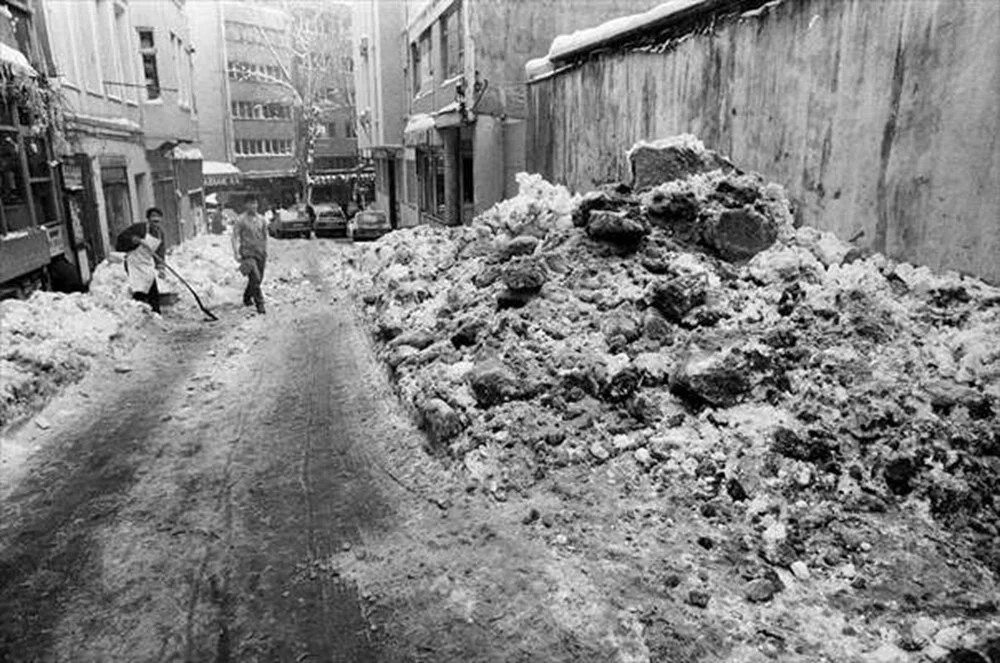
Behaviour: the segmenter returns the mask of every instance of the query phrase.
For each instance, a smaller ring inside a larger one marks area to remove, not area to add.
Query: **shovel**
[[[153,251],[149,251],[153,256],[155,261],[162,265],[188,289],[194,298],[198,306],[210,321],[219,321],[218,317],[204,305],[196,292],[185,279]]]

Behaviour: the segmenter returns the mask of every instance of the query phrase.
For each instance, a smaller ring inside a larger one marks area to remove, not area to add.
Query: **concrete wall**
[[[194,55],[194,91],[199,117],[199,137],[204,160],[230,162],[231,127],[228,122],[230,104],[225,60],[226,56],[222,29],[222,8],[219,0],[201,0],[185,4],[190,20],[191,37],[196,49]]]
[[[469,30],[466,54],[475,53],[473,68],[490,82],[478,108],[479,112],[523,119],[527,115],[524,67],[528,60],[544,55],[555,37],[626,15],[640,13],[660,4],[662,0],[517,0],[467,0]]]
[[[504,174],[504,125],[499,119],[484,115],[478,117],[474,129],[473,145],[474,149],[473,175],[474,181],[474,213],[479,214],[504,198],[505,183]]]
[[[758,16],[718,25],[713,32],[695,35],[664,53],[620,52],[594,58],[579,67],[530,86],[529,168],[580,190],[626,175],[624,152],[634,141],[691,132],[741,165],[785,185],[799,205],[802,221],[850,238],[862,233],[859,243],[903,260],[973,273],[1000,282],[1000,153],[998,103],[1000,96],[1000,3],[975,0],[802,0],[784,3]]]

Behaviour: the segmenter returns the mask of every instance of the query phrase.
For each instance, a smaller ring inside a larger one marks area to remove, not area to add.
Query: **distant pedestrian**
[[[146,212],[146,223],[133,224],[120,233],[116,242],[116,250],[126,252],[125,267],[129,280],[129,284],[134,299],[146,303],[157,313],[161,312],[161,300],[157,280],[158,272],[163,270],[159,266],[165,258],[165,245],[163,241],[163,231],[160,224],[163,218],[163,212],[159,208],[151,207]]]
[[[265,218],[258,213],[258,202],[251,198],[245,203],[245,213],[238,218],[233,226],[231,239],[235,259],[239,264],[239,271],[249,279],[243,297],[244,306],[255,305],[258,313],[265,314],[265,309],[261,285],[264,274],[267,252],[267,223]]]

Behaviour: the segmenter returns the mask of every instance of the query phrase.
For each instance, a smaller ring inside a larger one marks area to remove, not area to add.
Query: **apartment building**
[[[374,207],[387,213],[393,228],[402,224],[400,204],[403,196],[404,151],[402,137],[408,105],[404,85],[404,62],[401,38],[405,24],[406,7],[403,2],[386,3],[375,0],[356,0],[354,4],[352,57],[354,61],[354,77],[358,134],[358,149],[361,157],[374,163]],[[416,215],[411,215],[411,223],[416,223]]]
[[[43,5],[60,92],[66,104],[66,143],[59,147],[64,170],[70,172],[69,185],[72,213],[80,215],[88,240],[87,252],[92,267],[108,255],[119,232],[139,219],[144,209],[153,204],[152,183],[142,128],[142,106],[150,100],[140,82],[139,41],[133,30],[129,0],[46,0]]]
[[[199,106],[199,127],[205,161],[204,180],[206,192],[220,192],[222,204],[229,196],[251,191],[273,204],[290,204],[300,190],[296,154],[297,130],[303,99],[294,85],[291,40],[292,15],[277,3],[199,0],[190,4],[195,55],[194,87]]]
[[[154,204],[164,210],[166,238],[169,246],[206,230],[204,225],[202,178],[202,155],[199,145],[197,102],[193,89],[194,47],[190,34],[187,6],[194,3],[184,0],[174,0],[170,2],[145,2],[133,0],[130,10],[135,46],[132,59],[138,63],[140,109],[144,143],[151,174]]]
[[[155,205],[165,210],[164,228],[168,247],[194,234],[202,216],[201,193],[201,155],[197,147],[197,121],[192,82],[192,53],[185,2],[152,3],[123,0],[45,0],[41,3],[62,96],[66,105],[66,141],[60,148],[70,217],[79,217],[86,236],[89,262],[92,267],[110,252],[115,236],[127,226],[144,218],[145,209]]]
[[[527,107],[524,67],[528,60],[546,51],[556,35],[654,6],[658,0],[552,0],[543,3],[532,0],[406,0],[404,38],[407,121],[403,131],[403,158],[402,214],[405,223],[429,221],[447,224],[465,223],[500,200],[516,194],[515,173],[524,169]]]

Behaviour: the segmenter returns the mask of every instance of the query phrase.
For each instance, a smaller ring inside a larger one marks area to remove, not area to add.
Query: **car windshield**
[[[316,211],[319,216],[343,216],[343,213],[339,205],[335,204],[324,204],[326,205],[317,206]]]
[[[386,223],[386,218],[384,213],[380,212],[363,211],[358,213],[357,218],[357,223],[365,225],[381,225]]]

